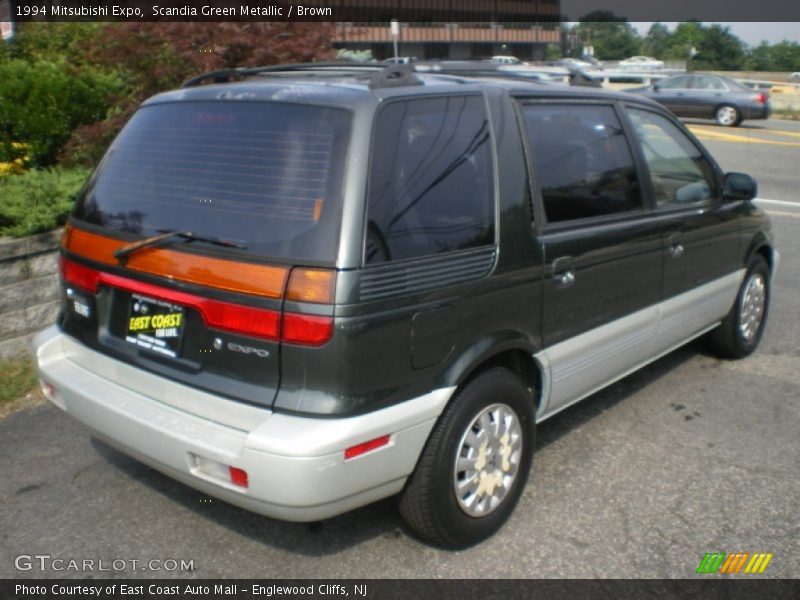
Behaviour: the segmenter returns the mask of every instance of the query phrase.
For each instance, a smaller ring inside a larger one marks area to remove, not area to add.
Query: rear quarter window
[[[490,130],[484,101],[481,96],[453,96],[390,102],[377,115],[370,173],[365,260],[370,263],[432,255],[494,243],[494,190]]]

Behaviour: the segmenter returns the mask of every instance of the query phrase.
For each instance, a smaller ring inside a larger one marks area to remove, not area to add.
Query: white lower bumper
[[[231,403],[223,399],[209,400],[209,395],[184,385],[180,409],[131,389],[124,381],[107,379],[85,366],[93,363],[117,362],[78,343],[51,327],[37,336],[33,343],[40,377],[56,390],[50,399],[109,444],[160,471],[206,493],[255,512],[285,520],[306,521],[327,518],[399,492],[410,474],[433,426],[454,389],[440,389],[398,405],[356,417],[320,419],[256,411],[256,422],[242,430],[187,412],[193,401]],[[247,471],[249,484],[245,489],[207,473],[197,466],[197,456]],[[345,462],[345,448],[388,434],[390,444]],[[154,379],[151,388],[158,389],[159,376],[126,366],[114,372]]]

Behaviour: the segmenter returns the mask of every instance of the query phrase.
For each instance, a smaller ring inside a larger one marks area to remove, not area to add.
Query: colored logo
[[[751,553],[745,552],[731,553],[718,552],[714,553],[706,553],[699,565],[696,571],[699,574],[712,574],[716,573],[723,574],[759,574],[764,573],[769,563],[773,557],[773,553]]]

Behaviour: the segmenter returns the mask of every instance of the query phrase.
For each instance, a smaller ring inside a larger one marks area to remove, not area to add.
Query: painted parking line
[[[758,144],[791,147],[800,147],[800,142],[796,142],[770,139],[766,139],[759,137],[754,137],[749,131],[746,135],[729,133],[693,126],[688,127],[698,138],[715,141],[725,141],[737,143]],[[760,130],[759,133],[768,135],[776,132],[772,130]],[[783,132],[781,133],[788,134],[794,132]]]
[[[786,217],[796,219],[800,219],[800,202],[760,198],[756,198],[755,200],[758,204],[763,205],[766,213],[771,216]],[[794,209],[798,212],[791,212],[786,208]],[[778,207],[779,208],[770,208],[773,206]]]
[[[800,201],[791,201],[779,200],[763,198],[756,198],[755,201],[759,203],[776,205],[778,206],[791,207],[800,210]]]
[[[772,216],[790,217],[788,218],[800,219],[800,212],[796,213],[768,209],[764,211],[769,215]]]

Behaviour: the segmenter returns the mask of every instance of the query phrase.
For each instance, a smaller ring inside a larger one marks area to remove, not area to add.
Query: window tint
[[[212,236],[241,243],[251,252],[262,255],[333,262],[336,254],[341,207],[341,190],[350,119],[346,110],[263,102],[210,101],[157,104],[140,108],[110,148],[94,178],[79,201],[73,216],[90,223],[147,237],[165,230],[191,230],[199,235]]]
[[[625,135],[612,106],[557,104],[524,104],[523,113],[532,149],[536,179],[540,186],[547,220],[553,222],[580,219],[625,212],[641,208],[642,202],[635,166]]]
[[[630,108],[629,113],[634,126],[649,169],[656,201],[661,206],[701,202],[709,200],[715,192],[713,167],[705,158],[697,147],[681,130],[665,117],[648,111]]]
[[[378,116],[374,141],[369,189],[366,262],[376,262],[428,255],[493,243],[494,208],[489,130],[483,99],[477,95],[391,102],[381,110]]]
[[[719,78],[710,76],[697,76],[693,78],[692,86],[694,89],[709,90],[725,90],[726,88],[722,81]]]
[[[662,89],[680,89],[687,88],[691,79],[691,76],[680,76],[664,79],[656,84]]]

